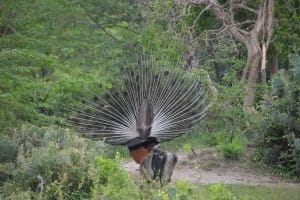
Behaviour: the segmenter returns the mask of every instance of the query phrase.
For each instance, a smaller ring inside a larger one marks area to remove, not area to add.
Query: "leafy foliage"
[[[139,197],[138,190],[134,182],[131,178],[129,173],[124,171],[122,168],[122,166],[120,154],[116,153],[115,159],[106,159],[103,157],[99,157],[97,161],[98,163],[97,167],[90,174],[91,177],[94,177],[93,182],[92,199],[99,199],[99,195],[106,199],[136,199]]]
[[[87,88],[94,89],[100,84],[109,85],[110,76],[120,72],[118,67],[130,62],[134,59],[133,54],[127,53],[128,46],[121,45],[108,34],[96,26],[86,12],[94,16],[98,14],[99,22],[103,23],[102,15],[106,13],[101,10],[90,10],[96,2],[58,1],[46,1],[42,2],[30,1],[19,3],[8,1],[1,1],[1,35],[0,40],[1,46],[0,59],[0,131],[9,132],[9,129],[15,126],[20,126],[22,121],[26,121],[36,125],[44,126],[50,124],[64,125],[64,121],[70,113],[71,108],[78,102],[77,97],[83,96],[87,97],[91,96]],[[108,24],[111,34],[120,32],[116,19]],[[112,12],[119,12],[130,6],[131,2],[117,4]],[[132,39],[132,35],[127,36]],[[131,42],[126,37],[127,42]],[[105,6],[100,8],[107,9]]]
[[[263,149],[264,147],[264,155],[267,162],[285,171],[288,171],[295,175],[300,176],[299,144],[300,134],[300,90],[299,86],[300,82],[300,60],[298,55],[291,55],[291,59],[290,63],[294,63],[294,68],[287,71],[283,70],[272,80],[272,94],[271,99],[267,99],[262,106],[263,116],[260,128],[264,138]]]
[[[10,195],[18,191],[28,192],[31,197],[38,196],[48,199],[51,198],[61,199],[72,198],[86,198],[90,196],[90,189],[93,185],[92,178],[88,176],[89,169],[95,165],[95,157],[103,152],[105,148],[104,144],[87,141],[73,134],[69,131],[64,129],[58,129],[53,127],[45,128],[39,128],[34,126],[24,127],[19,131],[15,133],[14,141],[5,139],[1,139],[1,154],[5,152],[6,159],[1,161],[1,166],[11,166],[10,171],[1,168],[2,180],[2,197],[9,199]],[[5,174],[13,185],[9,182],[3,183]]]
[[[293,53],[298,54],[300,53],[300,48],[299,50],[300,42],[299,35],[300,29],[300,25],[295,23],[300,20],[299,2],[297,0],[293,0],[288,2],[284,1],[280,1],[276,2],[276,7],[275,14],[278,20],[277,26],[275,34],[276,34],[276,41],[274,45],[276,46],[276,51],[278,55],[279,59],[279,63],[280,63],[282,68],[287,68],[290,63],[289,55]]]
[[[224,156],[225,157],[231,159],[239,159],[237,158],[241,155],[240,154],[244,152],[244,148],[241,143],[237,142],[237,140],[234,140],[233,142],[229,144],[221,145],[220,148]]]
[[[226,187],[225,185],[221,184],[214,184],[216,185],[212,185],[209,189],[209,190],[211,194],[212,200],[233,200],[237,199]]]

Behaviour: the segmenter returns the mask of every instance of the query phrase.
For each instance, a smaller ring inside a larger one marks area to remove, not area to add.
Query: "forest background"
[[[165,145],[170,149],[188,151],[206,146],[216,148],[221,155],[229,159],[238,159],[250,147],[254,147],[253,160],[279,174],[295,179],[300,178],[300,23],[300,9],[298,0],[283,1],[259,0],[238,1],[186,0],[179,1],[95,0],[31,0],[19,1],[1,0],[0,5],[0,185],[1,197],[5,199],[54,199],[107,198],[111,199],[134,198],[164,198],[165,191],[169,199],[176,193],[191,199],[194,191],[188,183],[179,183],[173,188],[169,187],[159,192],[154,189],[140,195],[139,189],[119,165],[123,157],[128,157],[126,149],[84,139],[67,122],[74,109],[79,106],[78,97],[93,98],[91,91],[102,94],[101,86],[110,89],[124,66],[136,63],[138,58],[144,55],[152,55],[157,63],[171,70],[180,68],[201,76],[203,81],[215,89],[211,97],[214,102],[199,130]],[[218,193],[230,195],[223,185],[216,189],[208,188],[208,198],[219,198]]]

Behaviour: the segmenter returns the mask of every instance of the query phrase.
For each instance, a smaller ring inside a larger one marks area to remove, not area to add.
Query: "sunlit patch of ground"
[[[215,183],[234,184],[246,185],[255,186],[261,185],[266,186],[291,187],[300,188],[300,184],[290,181],[288,181],[278,176],[273,175],[269,172],[257,169],[254,165],[249,159],[245,158],[241,158],[240,160],[236,161],[229,160],[219,157],[216,151],[204,151],[200,152],[195,152],[188,154],[178,154],[178,162],[172,176],[172,182],[175,182],[179,180],[182,180],[197,184],[211,184]],[[126,171],[127,171],[135,177],[139,177],[139,165],[133,161],[129,160],[124,162],[124,167]]]

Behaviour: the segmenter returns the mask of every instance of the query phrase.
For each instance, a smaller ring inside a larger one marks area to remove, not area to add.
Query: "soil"
[[[180,180],[188,181],[197,184],[209,184],[218,183],[231,184],[258,185],[270,186],[289,187],[299,187],[300,189],[300,184],[292,181],[284,179],[276,175],[270,173],[269,171],[260,169],[257,164],[252,161],[249,156],[245,155],[238,160],[231,160],[225,159],[219,155],[215,150],[204,150],[206,151],[193,152],[189,154],[185,154],[183,153],[177,154],[178,158],[178,161],[173,173],[172,182]],[[127,171],[135,177],[139,177],[139,165],[133,161],[125,161],[123,165],[126,171]]]

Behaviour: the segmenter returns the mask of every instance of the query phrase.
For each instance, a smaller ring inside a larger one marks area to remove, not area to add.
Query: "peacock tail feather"
[[[114,84],[111,89],[103,88],[105,95],[98,95],[92,100],[82,98],[81,103],[84,108],[76,110],[76,113],[70,120],[85,137],[101,140],[107,143],[121,145],[127,143],[135,138],[147,139],[149,137],[157,138],[161,141],[169,140],[191,131],[199,126],[200,122],[206,114],[206,101],[207,87],[199,80],[191,76],[189,72],[170,70],[152,63],[146,62],[141,62],[138,67],[132,67],[124,68],[121,75],[118,79],[117,84]]]

